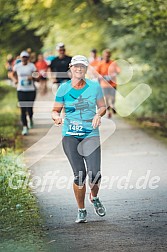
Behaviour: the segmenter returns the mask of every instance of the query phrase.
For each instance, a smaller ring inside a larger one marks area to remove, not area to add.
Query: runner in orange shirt
[[[101,58],[97,56],[97,50],[96,49],[92,49],[91,51],[91,55],[90,56],[92,57],[89,58],[89,62],[91,66],[95,68],[96,71],[96,67],[97,68],[99,63],[101,59]]]
[[[48,66],[42,54],[39,54],[38,57],[38,59],[36,63],[35,64],[36,67],[39,74],[39,78],[40,88],[41,94],[43,94],[43,95],[47,93],[47,72]]]
[[[92,49],[90,53],[89,64],[88,70],[87,72],[90,79],[95,79],[96,81],[97,77],[97,69],[99,64],[101,60],[101,58],[97,56],[97,51],[96,49]]]
[[[111,53],[110,49],[105,49],[103,52],[103,60],[98,64],[97,71],[100,75],[99,79],[101,86],[102,86],[106,102],[108,114],[108,118],[111,118],[112,114],[112,109],[114,113],[116,113],[115,108],[115,97],[117,84],[116,83],[116,75],[120,73],[120,69],[119,67],[114,61],[110,60],[111,54]]]

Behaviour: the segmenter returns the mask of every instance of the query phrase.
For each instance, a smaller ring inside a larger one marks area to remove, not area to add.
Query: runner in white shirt
[[[23,126],[22,135],[27,135],[28,133],[28,128],[32,128],[33,124],[33,103],[35,99],[36,95],[36,89],[34,84],[34,80],[32,76],[33,72],[35,72],[36,68],[34,64],[29,62],[29,56],[28,52],[24,51],[20,54],[21,60],[21,62],[13,66],[13,72],[15,80],[15,84],[17,84],[17,91],[21,112],[21,118]],[[29,126],[27,123],[27,112],[29,116]],[[27,104],[25,103],[28,102]]]

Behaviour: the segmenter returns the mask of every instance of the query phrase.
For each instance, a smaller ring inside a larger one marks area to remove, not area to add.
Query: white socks
[[[92,196],[92,200],[96,200],[98,197],[97,196],[95,197]]]
[[[83,211],[87,209],[85,208],[78,208],[78,211],[81,210]]]

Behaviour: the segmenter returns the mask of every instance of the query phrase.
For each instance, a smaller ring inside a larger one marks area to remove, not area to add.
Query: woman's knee
[[[88,173],[89,179],[89,183],[92,184],[98,184],[101,180],[101,173],[99,170],[97,173],[90,171]]]
[[[79,171],[79,173],[74,175],[74,183],[79,186],[83,186],[86,182],[86,172],[82,171]]]

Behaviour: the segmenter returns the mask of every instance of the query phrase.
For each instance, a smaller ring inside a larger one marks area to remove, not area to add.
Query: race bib
[[[32,81],[31,83],[31,80],[26,79],[22,79],[21,82],[21,86],[25,86],[23,87],[31,85]]]
[[[65,133],[69,135],[80,136],[84,136],[86,132],[85,131],[83,126],[82,121],[70,121],[68,127],[68,131]]]

